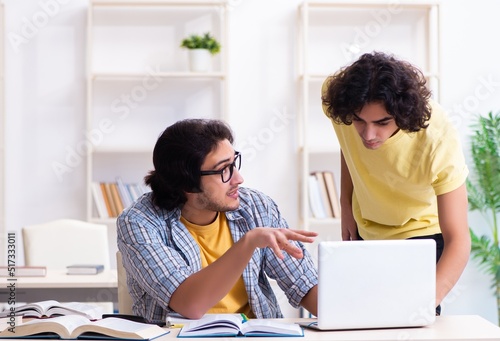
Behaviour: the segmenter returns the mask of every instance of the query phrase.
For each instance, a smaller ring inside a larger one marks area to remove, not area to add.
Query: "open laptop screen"
[[[434,240],[420,239],[416,240],[354,241],[332,241],[319,243],[318,258],[319,281],[318,288],[318,329],[351,329],[423,326],[433,323],[435,319],[435,281],[436,267],[435,260],[436,248]]]

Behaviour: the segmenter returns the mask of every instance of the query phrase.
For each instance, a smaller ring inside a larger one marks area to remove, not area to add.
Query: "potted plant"
[[[474,132],[471,138],[471,145],[472,159],[474,167],[473,172],[467,181],[469,207],[470,211],[478,210],[489,224],[491,234],[479,236],[470,228],[472,245],[471,250],[471,257],[478,261],[480,270],[491,276],[493,289],[496,295],[498,316],[500,326],[500,259],[498,214],[500,213],[500,113],[493,115],[491,111],[487,116],[479,116],[476,122],[473,126]]]
[[[191,71],[197,72],[201,72],[208,71],[210,66],[211,58],[214,55],[220,52],[220,43],[212,36],[208,32],[202,35],[193,34],[186,38],[182,40],[180,47],[189,49],[190,56],[190,67]]]

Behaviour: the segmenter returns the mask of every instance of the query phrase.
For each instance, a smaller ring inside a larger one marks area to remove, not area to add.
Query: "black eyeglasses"
[[[235,168],[240,169],[241,165],[241,156],[240,152],[235,152],[235,157],[233,162],[222,169],[217,171],[200,171],[200,176],[213,175],[220,174],[223,183],[227,183],[232,177],[234,169]]]

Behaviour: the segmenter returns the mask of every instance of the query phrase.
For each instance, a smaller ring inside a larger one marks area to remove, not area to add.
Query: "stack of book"
[[[340,218],[340,206],[337,192],[333,172],[329,171],[314,171],[309,176],[309,201],[311,210],[313,217],[321,219],[328,218]]]
[[[116,182],[93,182],[91,186],[92,194],[99,218],[107,218],[116,217],[126,208],[142,195],[148,191],[148,189],[145,185],[137,184],[124,183],[120,177],[116,177]]]

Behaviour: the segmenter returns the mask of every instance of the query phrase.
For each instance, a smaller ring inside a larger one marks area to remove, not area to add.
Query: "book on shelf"
[[[323,174],[328,194],[329,201],[332,209],[333,215],[333,217],[338,218],[341,216],[340,209],[339,197],[336,189],[335,180],[333,172],[329,171],[324,171]]]
[[[46,276],[47,272],[47,268],[44,266],[14,266],[16,267],[8,266],[0,266],[0,277],[42,277]]]
[[[104,339],[137,340],[151,340],[169,333],[169,331],[154,324],[148,324],[111,317],[95,321],[91,321],[82,316],[74,315],[68,315],[44,319],[34,320],[18,325],[14,327],[10,327],[0,332],[0,338],[7,338],[11,339],[16,338],[56,338],[72,340],[77,339],[102,340]]]
[[[92,194],[99,218],[109,218],[109,213],[107,205],[105,199],[104,195],[101,189],[101,185],[97,182],[92,182],[91,185],[91,190]]]
[[[67,266],[67,274],[70,275],[95,275],[102,272],[104,269],[104,265],[100,264],[73,264],[75,265],[71,265]]]
[[[99,183],[101,190],[105,203],[108,214],[108,217],[114,217],[114,212],[113,207],[110,200],[111,194],[110,196],[109,188],[107,188],[106,183],[102,182]]]
[[[123,204],[124,208],[129,207],[133,202],[134,201],[127,187],[127,184],[125,184],[120,176],[116,176],[116,182],[118,189],[119,194]]]
[[[308,191],[310,208],[312,213],[313,217],[320,219],[327,217],[323,204],[319,188],[318,179],[313,173],[308,176]]]
[[[321,199],[322,205],[325,210],[326,218],[330,218],[334,217],[332,206],[330,202],[329,194],[327,188],[324,175],[324,172],[317,171],[312,173],[317,179],[317,182]]]
[[[140,185],[133,183],[125,183],[124,185],[130,199],[130,204],[131,204],[140,197],[143,193],[141,189],[139,187]]]
[[[113,192],[112,193],[111,183],[107,182],[103,182],[105,191],[103,192],[108,201],[109,201],[111,209],[111,217],[117,217],[119,213],[118,211],[118,207],[114,199]]]
[[[209,314],[198,320],[184,324],[177,337],[179,338],[204,337],[235,337],[248,336],[271,337],[304,337],[303,329],[297,324],[293,323],[287,323],[269,319],[253,319],[247,320],[235,314]]]
[[[60,315],[79,315],[91,320],[102,319],[102,309],[101,307],[79,302],[73,302],[63,303],[53,300],[47,300],[23,305],[11,308],[0,312],[0,317],[10,316],[14,308],[14,315],[21,315],[25,317],[34,317],[38,318],[49,317]]]
[[[117,216],[124,210],[124,206],[121,198],[119,193],[117,183],[112,182],[110,183],[109,184],[110,188],[112,197],[112,202],[113,200],[116,210],[116,216]]]
[[[123,210],[129,206],[143,194],[148,191],[148,187],[145,185],[129,183],[124,183],[121,178],[122,177],[116,176],[116,182],[93,182],[91,185],[91,190],[96,210],[97,216],[100,218],[104,218],[117,217]]]

